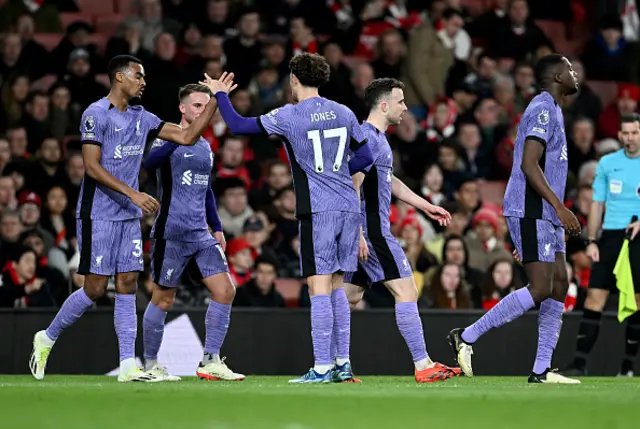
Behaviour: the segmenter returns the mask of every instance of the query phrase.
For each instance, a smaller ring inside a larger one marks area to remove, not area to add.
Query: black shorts
[[[616,278],[613,273],[625,236],[625,230],[604,230],[598,242],[600,260],[592,265],[589,284],[589,288],[598,289],[605,289],[613,292],[617,290],[616,283]],[[634,285],[635,292],[640,294],[640,236],[629,242],[629,254]]]

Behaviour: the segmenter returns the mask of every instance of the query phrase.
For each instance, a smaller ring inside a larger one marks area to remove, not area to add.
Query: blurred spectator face
[[[471,211],[477,207],[480,199],[478,186],[475,181],[466,181],[455,194],[457,202],[467,211]]]
[[[53,107],[62,110],[67,110],[71,100],[70,90],[65,86],[61,86],[56,88],[53,92],[51,96],[51,103]]]
[[[3,48],[3,59],[7,64],[12,65],[16,63],[20,57],[22,48],[20,36],[14,33],[10,33],[4,37]]]
[[[278,163],[271,166],[267,180],[269,187],[275,190],[279,190],[284,188],[288,186],[292,183],[292,177],[289,168],[283,164]]]
[[[22,227],[19,216],[15,213],[4,213],[0,226],[0,232],[2,240],[8,242],[13,243],[17,242],[19,237],[21,233]]]
[[[526,65],[522,65],[517,68],[515,72],[515,82],[517,87],[521,90],[527,90],[531,88],[535,81],[534,76],[533,70],[530,66]]]
[[[395,30],[391,30],[382,34],[380,40],[380,52],[383,59],[390,63],[394,63],[398,61],[402,56],[404,48],[402,38],[400,34]]]
[[[275,228],[275,224],[272,223],[266,213],[262,211],[255,212],[255,216],[259,218],[262,222],[264,226],[264,228],[269,235],[272,233]]]
[[[295,204],[296,204],[294,191],[290,189],[282,193],[282,194],[277,202],[279,208],[283,211],[290,214],[295,212]]]
[[[448,241],[444,254],[444,262],[448,262],[456,264],[460,266],[464,266],[466,262],[466,255],[465,251],[464,244],[461,239],[453,239]]]
[[[633,113],[637,110],[638,106],[637,101],[629,96],[624,96],[619,98],[617,103],[619,112],[624,115],[625,114],[629,114]]]
[[[253,259],[251,249],[247,248],[240,251],[229,257],[229,260],[233,266],[234,269],[240,272],[246,272],[252,267],[253,263]]]
[[[367,63],[360,63],[355,69],[352,79],[352,83],[355,89],[360,92],[364,92],[365,88],[373,81],[374,77],[374,73],[372,67]]]
[[[85,171],[82,156],[79,154],[74,154],[68,159],[67,170],[68,175],[73,185],[79,186],[84,178]]]
[[[448,264],[443,267],[441,274],[441,282],[442,286],[446,292],[455,292],[458,288],[460,284],[461,278],[461,273],[460,266],[456,264]]]
[[[235,168],[241,165],[243,161],[244,147],[243,141],[236,138],[227,138],[223,145],[221,149],[221,162],[224,167]]]
[[[449,36],[449,37],[454,38],[455,36],[460,30],[464,25],[464,21],[459,15],[455,15],[447,20],[443,20],[443,28]]]
[[[33,227],[39,223],[40,217],[40,208],[36,204],[32,203],[24,203],[19,208],[20,219],[23,225],[29,227]]]
[[[32,252],[26,252],[20,257],[19,261],[12,263],[19,277],[24,281],[31,280],[35,276],[36,264],[36,255]]]
[[[26,152],[28,142],[27,137],[26,130],[23,128],[17,128],[9,130],[8,135],[12,156],[19,157],[24,156]]]
[[[504,107],[512,106],[515,100],[515,87],[513,81],[510,77],[506,77],[501,79],[495,84],[493,89],[494,93],[494,97],[498,104]]]
[[[271,264],[264,262],[262,262],[257,265],[256,269],[255,278],[256,284],[260,290],[264,293],[266,293],[270,290],[276,279],[276,271],[275,267]]]
[[[268,62],[272,65],[277,66],[281,64],[285,60],[286,54],[285,47],[278,43],[273,43],[266,47],[264,51],[264,55]],[[327,50],[325,47],[325,58]],[[329,58],[326,59],[329,60]]]
[[[237,187],[235,188],[230,188],[225,191],[222,197],[222,203],[224,207],[232,216],[236,216],[242,214],[247,207],[247,195],[246,191],[244,187]]]
[[[475,224],[474,231],[481,242],[484,243],[491,239],[491,238],[495,237],[495,231],[492,225],[488,222],[482,221]]]
[[[640,122],[633,122],[631,123],[625,123],[621,124],[620,130],[618,132],[618,137],[620,141],[623,145],[627,153],[634,155],[640,150]]]
[[[220,36],[210,35],[203,38],[202,42],[201,57],[208,59],[215,59],[219,60],[223,55],[223,40]]]
[[[249,112],[251,108],[251,100],[250,93],[246,90],[237,90],[232,93],[231,100],[234,107],[239,114],[246,116]]]
[[[588,214],[590,210],[593,194],[593,189],[590,187],[581,187],[578,192],[577,201],[577,207],[580,213],[584,214]]]
[[[29,79],[25,76],[21,76],[16,79],[11,88],[11,93],[14,100],[18,102],[24,102],[28,95],[30,84]]]
[[[22,244],[27,247],[33,249],[38,257],[42,256],[44,253],[44,244],[43,239],[36,235],[30,235],[25,238]]]
[[[58,186],[51,188],[47,194],[46,205],[49,211],[53,215],[60,215],[66,210],[68,202],[67,198],[66,193],[61,187]]]
[[[470,123],[466,123],[461,126],[459,133],[459,140],[462,147],[467,150],[477,150],[481,143],[481,138],[480,131],[477,125]]]
[[[601,34],[605,42],[608,46],[612,46],[617,47],[622,34],[619,29],[615,28],[609,28],[601,30]]]
[[[526,0],[514,0],[511,4],[509,11],[509,18],[511,22],[514,26],[520,26],[524,25],[529,16],[529,12],[528,5]]]
[[[11,153],[9,141],[3,138],[0,138],[0,169],[4,167],[10,161],[11,157]]]
[[[446,171],[454,171],[456,168],[456,164],[458,160],[458,157],[455,151],[452,147],[444,146],[440,146],[438,153],[438,162],[442,169]]]
[[[162,19],[162,8],[160,0],[140,0],[140,16],[146,23],[151,24],[160,22]]]
[[[195,25],[191,25],[185,32],[184,37],[184,41],[187,47],[195,47],[199,45],[202,38],[201,33]]]
[[[35,24],[34,20],[31,15],[27,14],[22,14],[18,19],[16,25],[16,29],[18,33],[23,40],[30,40],[33,38],[35,31]]]
[[[499,121],[499,107],[496,101],[492,99],[488,98],[483,100],[476,110],[474,114],[477,121],[481,128],[492,128],[498,125]]]
[[[259,87],[266,89],[273,88],[278,82],[278,71],[272,68],[268,68],[260,71],[257,76],[256,79]]]
[[[471,109],[477,100],[477,96],[475,93],[463,91],[464,90],[461,90],[454,92],[453,97],[454,101],[459,105],[458,113],[462,113],[464,111]]]
[[[434,0],[430,8],[429,12],[429,16],[434,23],[441,19],[443,14],[444,10],[448,7],[446,2],[443,0]]]
[[[342,50],[338,44],[334,43],[330,43],[325,46],[323,54],[330,66],[334,68],[338,68],[343,58],[343,54]]]
[[[402,121],[398,125],[396,132],[397,137],[406,142],[413,142],[417,138],[418,130],[418,126],[415,117],[410,113],[405,113],[402,117]],[[395,157],[394,160],[398,158],[400,157]]]
[[[306,25],[304,18],[298,17],[291,20],[291,27],[290,32],[292,37],[294,41],[305,41],[309,39],[312,35],[311,29]]]
[[[42,142],[40,150],[43,162],[47,165],[52,166],[56,165],[60,162],[61,158],[61,152],[59,142],[54,138],[47,138]]]
[[[0,208],[4,207],[11,202],[11,201],[15,196],[15,187],[14,182],[12,178],[8,176],[2,176],[0,179]]]
[[[207,3],[207,16],[210,21],[216,23],[222,23],[226,21],[228,14],[228,0],[209,0]]]
[[[444,102],[440,102],[436,107],[434,115],[434,124],[437,129],[443,129],[447,125],[449,117],[449,106]]]
[[[585,185],[592,186],[595,177],[597,165],[597,161],[590,161],[583,164],[580,168],[578,174],[578,185],[580,186]]]
[[[240,19],[240,26],[239,30],[242,37],[247,38],[255,38],[259,32],[260,26],[259,15],[256,13],[249,13],[244,15]]]
[[[431,191],[436,193],[441,191],[443,183],[443,175],[441,170],[438,165],[434,164],[428,168],[424,174],[422,184],[428,188]]]
[[[190,94],[189,96],[185,98],[183,103],[180,104],[179,109],[187,123],[190,124],[203,112],[211,97],[207,94],[199,92],[195,92]]]
[[[467,226],[468,222],[467,218],[464,214],[459,212],[451,213],[452,218],[450,223],[446,228],[446,233],[456,235],[462,235]]]
[[[261,230],[246,230],[244,233],[244,237],[251,246],[256,249],[260,249],[267,240],[269,236],[266,228],[262,228]]]
[[[497,62],[492,58],[485,56],[481,58],[481,59],[478,65],[477,73],[479,77],[488,80],[492,80],[496,76],[497,70]]]
[[[214,79],[218,79],[222,74],[223,71],[222,66],[220,61],[216,60],[208,60],[206,63],[204,72]]]
[[[86,47],[91,43],[90,36],[86,29],[78,29],[73,33],[68,36],[73,46],[78,47]]]
[[[176,44],[174,39],[172,35],[168,33],[161,33],[157,38],[155,46],[155,53],[161,60],[166,61],[171,61],[174,59],[176,52]]]
[[[418,228],[414,224],[410,224],[405,226],[402,230],[401,234],[401,238],[407,243],[405,244],[411,245],[420,242],[420,232]]]
[[[513,277],[512,265],[507,262],[501,262],[496,264],[492,273],[492,277],[495,285],[500,289],[504,289],[508,288],[511,284]]]
[[[579,120],[574,122],[573,131],[573,141],[576,147],[585,153],[590,150],[593,142],[594,136],[594,128],[590,120]]]
[[[85,77],[89,75],[91,68],[90,62],[86,58],[82,57],[76,59],[69,64],[70,73],[78,77]]]
[[[42,95],[36,95],[31,102],[26,105],[26,109],[29,114],[38,121],[43,121],[47,119],[49,114],[49,97]]]

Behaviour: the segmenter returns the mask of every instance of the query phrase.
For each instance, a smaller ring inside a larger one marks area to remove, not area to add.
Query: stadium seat
[[[127,14],[125,15],[134,14],[136,11],[135,4],[133,0],[115,0],[116,2],[116,12],[122,14]]]
[[[63,34],[51,33],[39,33],[34,35],[34,39],[37,43],[41,44],[44,48],[50,51],[56,47],[60,42],[63,37]]]
[[[591,89],[600,99],[604,107],[608,106],[610,104],[617,99],[618,87],[617,83],[608,81],[588,81],[587,84]]]
[[[297,279],[285,278],[280,278],[275,281],[276,290],[281,294],[284,299],[286,303],[287,307],[297,307],[299,302],[301,286],[302,286],[301,281]]]
[[[115,13],[115,4],[114,0],[75,0],[78,7],[81,12],[98,16],[103,15],[109,15]]]
[[[85,22],[93,26],[93,15],[85,13],[60,13],[60,20],[62,25],[65,30],[71,24],[77,21]]]
[[[498,204],[496,205],[502,206],[503,202],[503,198],[506,187],[506,183],[501,181],[479,181],[478,183],[481,200],[484,202]]]
[[[108,74],[98,74],[95,76],[95,80],[100,83],[101,83],[107,87],[108,88],[110,88],[110,83],[109,79]]]
[[[97,33],[104,34],[110,37],[115,35],[117,29],[119,25],[127,16],[126,14],[115,14],[107,16],[96,16],[96,24],[95,28]]]
[[[33,90],[37,90],[48,91],[50,87],[54,84],[57,79],[58,78],[54,75],[52,74],[48,74],[37,80],[32,83],[31,88]]]

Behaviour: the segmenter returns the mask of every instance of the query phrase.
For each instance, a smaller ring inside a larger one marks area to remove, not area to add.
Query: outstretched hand
[[[448,226],[451,221],[451,216],[449,212],[443,208],[429,203],[426,203],[424,207],[422,207],[422,211],[427,214],[428,217],[437,221],[441,227]]]
[[[204,81],[200,81],[199,83],[206,86],[211,90],[214,95],[219,92],[224,92],[228,94],[232,91],[237,88],[237,84],[233,83],[234,74],[232,73],[223,72],[219,79],[214,79],[210,77],[207,73],[204,74],[205,78]]]

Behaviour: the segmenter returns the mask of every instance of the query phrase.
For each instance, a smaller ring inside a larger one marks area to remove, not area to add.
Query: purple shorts
[[[563,227],[555,225],[549,221],[538,219],[507,217],[506,220],[511,237],[522,263],[535,262],[546,262],[551,263],[555,262],[556,254],[566,254],[565,231]]]
[[[77,219],[78,243],[80,254],[78,274],[93,274],[105,276],[110,276],[120,273],[143,271],[144,265],[140,219],[135,219],[120,221],[111,221],[84,219]]]
[[[351,272],[345,273],[344,282],[354,284],[365,288],[376,282],[385,281],[408,277],[412,277],[412,269],[397,239],[389,232],[384,234],[371,230],[367,232],[366,238],[369,250],[369,256],[366,261],[359,261],[357,272]]]

